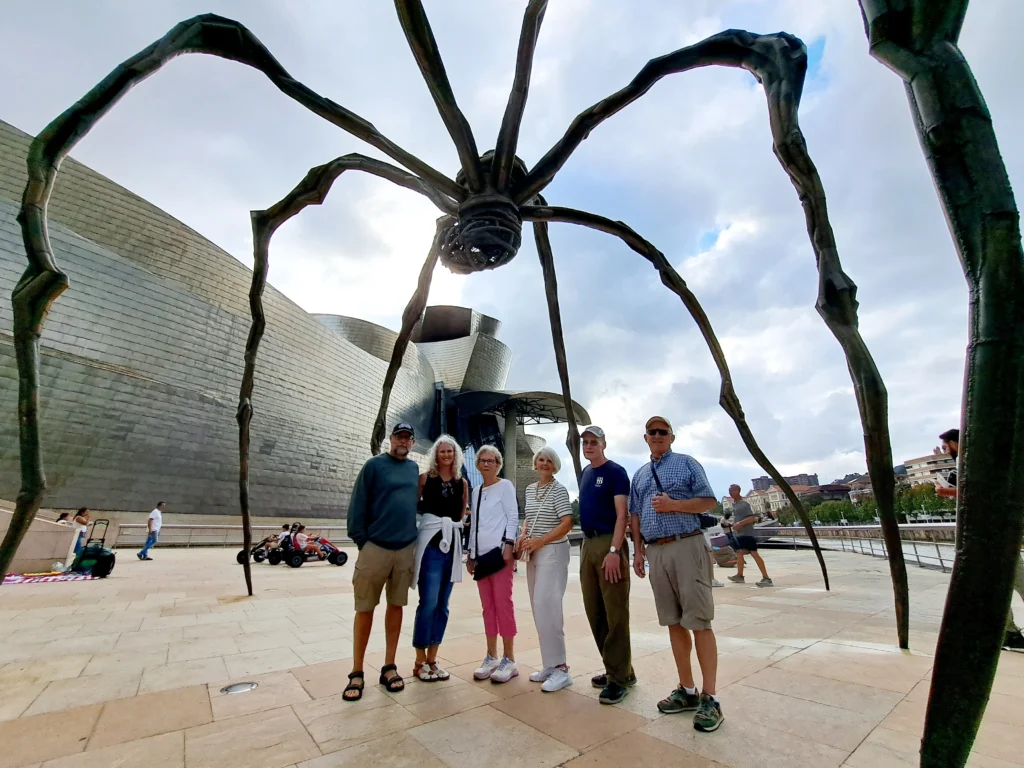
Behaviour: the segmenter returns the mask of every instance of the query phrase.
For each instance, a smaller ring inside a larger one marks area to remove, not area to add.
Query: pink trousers
[[[516,633],[515,611],[512,598],[513,584],[513,567],[510,563],[502,570],[476,582],[482,604],[485,633],[487,637],[514,637]]]

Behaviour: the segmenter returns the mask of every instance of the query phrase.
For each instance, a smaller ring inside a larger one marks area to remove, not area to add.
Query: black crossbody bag
[[[712,528],[719,524],[719,520],[715,517],[704,513],[697,514],[699,521],[699,526],[701,530]],[[650,465],[654,482],[659,493],[667,495],[663,488],[656,470],[653,460]]]
[[[484,488],[482,484],[479,489],[475,513],[473,515],[474,532],[475,536],[474,545],[474,551],[476,555],[473,576],[474,581],[480,581],[502,570],[506,565],[503,555],[504,543],[481,555],[479,551],[479,539],[480,507]]]

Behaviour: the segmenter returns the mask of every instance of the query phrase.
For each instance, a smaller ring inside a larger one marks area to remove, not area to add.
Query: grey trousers
[[[563,601],[567,586],[570,554],[570,545],[568,541],[549,544],[532,553],[527,564],[527,579],[532,611],[540,642],[543,667],[550,668],[566,664],[566,656],[563,614]]]

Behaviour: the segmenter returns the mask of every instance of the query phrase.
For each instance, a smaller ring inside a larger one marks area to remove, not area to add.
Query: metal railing
[[[159,547],[217,547],[242,546],[242,526],[216,525],[163,525],[160,530]],[[125,548],[143,545],[148,535],[148,523],[123,523],[118,525],[117,538],[110,544]],[[340,546],[351,542],[347,535],[347,530],[345,526],[308,524],[304,532],[311,536],[321,536]],[[281,532],[281,526],[252,526],[252,540],[254,544],[271,535],[275,535]]]
[[[939,569],[946,573],[951,570],[954,560],[955,523],[934,523],[930,524],[908,524],[900,526],[901,541],[905,558],[921,567]],[[863,525],[859,526],[814,526],[821,548],[837,551],[852,552],[883,558],[888,556],[880,525]],[[810,541],[802,527],[763,527],[756,530],[762,544],[783,546],[791,542],[794,549],[811,547]]]

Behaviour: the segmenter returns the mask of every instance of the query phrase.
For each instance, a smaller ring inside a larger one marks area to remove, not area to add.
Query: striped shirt
[[[644,464],[634,475],[629,496],[629,512],[640,517],[641,536],[648,541],[675,535],[691,533],[700,527],[698,515],[689,513],[659,513],[654,510],[652,504],[653,497],[659,492],[652,473],[652,462],[655,468],[662,487],[669,497],[676,500],[687,500],[697,498],[716,498],[700,463],[688,455],[668,451],[659,460]]]
[[[573,515],[567,488],[555,479],[551,484],[540,489],[539,498],[537,483],[533,483],[526,488],[525,495],[525,523],[528,527],[526,536],[537,537],[545,536],[556,528],[564,517]],[[567,540],[566,536],[552,543],[557,543]]]

